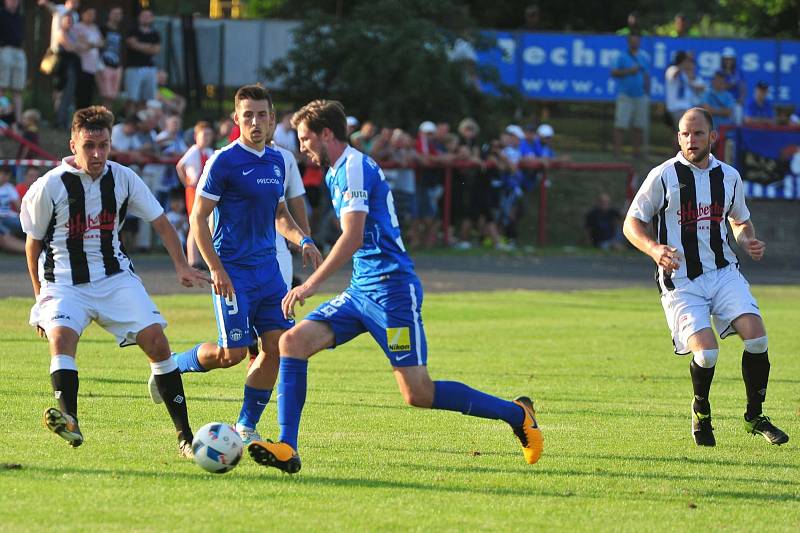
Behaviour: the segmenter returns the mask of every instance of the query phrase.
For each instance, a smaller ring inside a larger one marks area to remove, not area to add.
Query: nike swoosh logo
[[[268,404],[265,402],[256,401],[257,405],[261,406],[265,406]]]
[[[243,175],[245,175],[245,176],[251,173],[255,169],[251,169],[247,171],[243,171]]]
[[[402,360],[412,355],[413,354],[409,352],[401,356],[395,356],[395,359],[398,361]]]

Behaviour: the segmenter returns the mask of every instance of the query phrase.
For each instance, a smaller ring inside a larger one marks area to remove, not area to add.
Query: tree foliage
[[[456,3],[446,0],[431,3],[424,0],[379,0],[356,7],[345,20],[318,12],[310,14],[295,33],[295,42],[287,58],[272,65],[266,73],[268,79],[285,88],[289,96],[299,104],[318,98],[341,99],[349,114],[397,126],[414,127],[422,120],[442,120],[455,122],[471,111],[492,109],[486,100],[493,98],[482,94],[470,79],[464,64],[450,59],[448,53],[457,39],[473,40],[470,31],[475,24]],[[513,104],[508,98],[495,103]],[[450,29],[442,29],[445,21]]]
[[[720,0],[714,3],[703,0],[682,0],[678,2],[664,2],[660,0],[620,0],[613,2],[599,2],[595,0],[572,0],[566,3],[548,0],[449,0],[446,4],[466,11],[481,28],[512,29],[524,29],[524,11],[527,6],[535,4],[540,8],[540,20],[537,29],[550,31],[612,32],[624,26],[629,12],[638,11],[643,28],[653,33],[659,33],[659,28],[670,26],[674,17],[679,11],[684,14],[707,35],[725,35],[792,38],[800,38],[800,0]],[[268,16],[286,18],[304,18],[304,14],[310,10],[318,10],[327,14],[347,18],[359,9],[372,4],[370,0],[248,0],[248,12],[253,16]]]
[[[777,37],[797,39],[800,35],[800,0],[720,0],[720,5],[728,14],[731,20],[738,26],[751,29],[750,35],[757,37]]]

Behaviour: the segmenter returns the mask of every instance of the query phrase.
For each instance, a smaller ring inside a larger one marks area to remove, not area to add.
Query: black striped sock
[[[168,373],[154,375],[155,382],[169,414],[173,422],[178,436],[178,440],[186,440],[190,442],[194,439],[189,423],[185,397],[180,371],[176,369]]]
[[[749,421],[762,414],[762,405],[765,400],[770,370],[770,365],[767,351],[756,355],[745,350],[742,357],[742,374],[746,390],[747,400],[747,407],[746,416]]]
[[[68,414],[77,419],[77,400],[79,385],[78,372],[75,370],[60,369],[51,373],[51,381],[55,396],[59,403],[60,410],[64,413]]]

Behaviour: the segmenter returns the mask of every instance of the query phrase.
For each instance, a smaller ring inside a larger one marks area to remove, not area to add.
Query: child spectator
[[[19,197],[21,201],[33,183],[37,180],[40,175],[40,168],[31,166],[26,169],[23,180],[15,186]]]
[[[214,134],[212,126],[208,121],[199,121],[194,128],[195,144],[192,145],[176,165],[176,170],[179,178],[185,189],[185,202],[187,215],[191,215],[197,186],[206,162],[214,152],[213,148]],[[191,265],[202,265],[203,261],[196,243],[190,236],[187,240],[187,259]]]
[[[166,217],[176,230],[182,245],[185,250],[189,229],[189,221],[186,213],[186,209],[183,195],[179,189],[173,189],[170,194],[169,208],[166,213]]]
[[[21,134],[24,139],[35,145],[39,145],[40,140],[39,133],[39,125],[41,118],[41,113],[35,109],[27,109],[22,113],[21,126],[22,133]],[[28,157],[30,151],[27,145],[20,144],[17,154],[17,159],[24,159]]]
[[[182,122],[180,116],[174,115],[169,115],[165,121],[165,129],[156,135],[156,143],[161,156],[167,158],[180,158],[186,153],[188,147],[183,138],[182,131]],[[181,186],[175,166],[171,165],[164,165],[163,174],[159,185],[157,188],[157,196],[162,205],[166,204],[167,196],[171,195],[171,191]]]

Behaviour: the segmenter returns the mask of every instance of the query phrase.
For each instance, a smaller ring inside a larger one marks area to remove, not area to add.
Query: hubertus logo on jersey
[[[677,212],[678,221],[681,226],[690,225],[694,225],[703,221],[708,221],[720,223],[724,220],[724,207],[716,202],[709,204],[698,203],[696,207],[693,202],[690,201],[685,204],[681,204],[681,208]]]
[[[93,230],[100,230],[113,231],[115,228],[116,215],[110,211],[103,210],[97,216],[87,215],[86,220],[79,213],[69,218],[67,222],[67,234],[70,239],[82,238],[86,239],[99,238],[99,234],[91,234],[87,235],[87,233]]]

